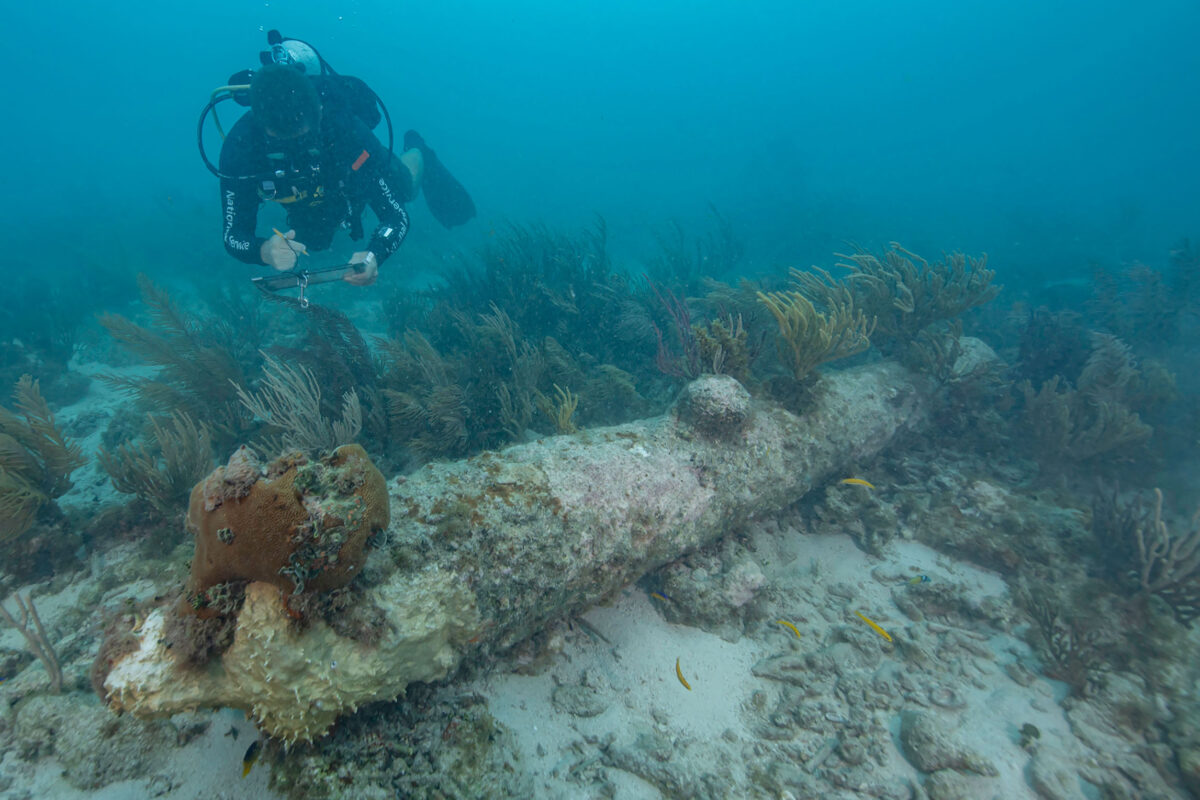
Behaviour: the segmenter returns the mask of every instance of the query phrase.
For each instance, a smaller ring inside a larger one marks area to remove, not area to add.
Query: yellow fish
[[[776,621],[778,624],[786,627],[792,631],[798,639],[802,637],[796,626],[792,623],[786,620],[781,619]]]
[[[252,769],[258,758],[261,751],[261,741],[257,740],[247,748],[243,760],[243,767],[242,778],[244,779]]]
[[[875,489],[875,487],[869,482],[863,479],[857,478],[847,478],[839,481],[842,484],[862,486],[871,489]]]
[[[879,625],[859,612],[855,611],[856,614],[883,638],[890,642],[892,641],[892,637]]]
[[[680,661],[677,657],[675,668],[678,680],[688,691],[692,691],[690,685],[682,674],[680,666]]]

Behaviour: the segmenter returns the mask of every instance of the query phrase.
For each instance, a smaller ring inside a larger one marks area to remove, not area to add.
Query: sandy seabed
[[[845,533],[814,532],[794,510],[755,523],[663,570],[698,584],[710,582],[724,615],[699,614],[655,575],[622,589],[609,603],[553,627],[532,655],[467,670],[438,691],[479,696],[506,736],[511,758],[501,760],[531,796],[550,798],[770,797],[995,798],[1084,798],[1098,795],[1094,782],[1107,771],[1121,770],[1150,797],[1184,797],[1158,780],[1127,732],[1107,726],[1102,709],[1068,696],[1066,685],[1046,678],[1025,641],[1003,577],[939,553],[912,539],[895,538],[873,557]],[[166,590],[151,577],[115,580],[139,558],[136,545],[124,542],[90,554],[84,573],[32,587],[46,627],[56,632],[70,691],[60,696],[44,696],[45,674],[36,660],[0,686],[0,798],[283,798],[269,787],[270,772],[295,754],[275,753],[242,776],[242,756],[258,734],[239,711],[216,710],[177,715],[164,724],[115,717],[84,687],[103,625],[103,609]],[[77,474],[74,502],[114,503],[106,477],[93,462]],[[113,395],[95,381],[89,398],[59,415],[64,421],[113,405]],[[0,655],[24,650],[19,632],[0,627]],[[382,787],[358,786],[342,797],[397,797]],[[99,594],[102,601],[81,610],[81,598]],[[83,442],[93,451],[98,433]]]
[[[1005,665],[1033,663],[1027,645],[1007,632],[928,621],[914,624],[891,601],[893,591],[907,589],[913,576],[927,575],[930,585],[953,583],[970,603],[1003,596],[1006,587],[998,575],[946,558],[916,542],[894,542],[885,560],[866,555],[845,535],[808,535],[775,522],[756,525],[748,540],[763,571],[754,595],[769,594],[779,616],[746,623],[745,633],[735,638],[666,620],[672,601],[632,585],[564,630],[556,652],[545,657],[536,675],[494,672],[461,678],[453,688],[486,697],[488,713],[514,734],[536,797],[601,797],[597,782],[606,784],[622,798],[658,798],[704,786],[704,774],[726,772],[743,786],[751,773],[786,758],[802,774],[818,773],[829,757],[845,758],[843,742],[863,742],[863,787],[843,787],[841,797],[889,796],[924,779],[904,755],[895,718],[881,729],[879,717],[896,717],[863,698],[847,700],[845,680],[856,676],[877,690],[895,692],[898,705],[934,716],[945,729],[953,747],[971,754],[973,763],[992,765],[994,776],[958,772],[974,797],[1039,798],[1026,779],[1032,753],[1020,744],[1022,725],[1033,724],[1040,730],[1039,747],[1067,755],[1084,750],[1057,702],[1066,694],[1062,684],[1037,676],[1026,686],[1009,676]],[[145,777],[115,782],[87,792],[69,784],[57,756],[21,759],[19,741],[9,744],[0,763],[1,796],[16,798],[257,798],[279,796],[268,790],[268,767],[258,765],[242,779],[242,755],[256,735],[241,713],[223,710],[182,715],[176,725],[197,730],[193,738],[169,749]],[[770,714],[787,692],[799,693],[824,721],[812,735],[770,737]],[[922,636],[971,642],[968,650],[942,647],[953,654],[915,671],[905,667],[905,642],[918,626]],[[832,648],[844,659],[837,677],[805,669],[803,656]],[[657,741],[665,749],[657,776],[641,751]],[[894,637],[889,643],[852,612],[858,610]],[[0,646],[17,647],[13,630],[0,631]],[[47,597],[42,611],[52,626],[55,604]],[[79,696],[67,701],[95,707],[95,697]],[[787,619],[800,631],[800,638],[776,619]],[[690,690],[676,676],[676,659]],[[780,798],[790,795],[781,776]]]

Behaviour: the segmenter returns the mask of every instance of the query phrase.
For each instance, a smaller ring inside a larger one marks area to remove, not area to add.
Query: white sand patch
[[[489,699],[489,711],[516,734],[526,759],[525,769],[538,777],[563,776],[585,757],[572,752],[571,743],[580,739],[601,740],[610,733],[626,744],[632,732],[643,731],[658,723],[698,739],[717,739],[726,729],[748,738],[739,710],[754,686],[745,679],[760,653],[747,639],[735,645],[698,629],[668,623],[652,607],[653,600],[640,590],[627,589],[612,606],[591,609],[584,619],[612,644],[582,636],[569,643],[552,668],[539,676],[503,675],[476,682],[474,688]],[[585,670],[604,677],[616,699],[598,717],[576,717],[558,710],[552,701],[556,678],[563,683],[576,683]],[[659,797],[658,792],[630,776],[629,790],[647,791],[629,797]],[[681,685],[675,671],[675,658],[691,690]]]
[[[744,733],[738,711],[748,695],[742,680],[757,659],[758,648],[729,643],[716,636],[697,629],[668,623],[653,610],[651,598],[637,590],[626,593],[614,606],[594,609],[584,617],[611,641],[620,658],[613,658],[611,649],[596,647],[580,657],[605,674],[614,687],[623,692],[625,704],[641,709],[657,707],[670,719],[670,725],[697,737],[715,737],[730,729]],[[690,692],[681,684],[675,671],[676,657],[684,678],[691,687]]]
[[[44,758],[32,763],[18,761],[11,750],[0,764],[0,774],[7,774],[17,779],[17,785],[32,798],[53,798],[57,800],[144,800],[150,796],[168,800],[282,800],[282,796],[268,789],[269,765],[258,763],[246,777],[242,779],[242,761],[247,748],[258,734],[241,712],[225,710],[211,713],[211,723],[207,730],[184,746],[170,749],[160,765],[146,778],[114,782],[95,790],[79,790],[63,778],[63,764],[55,757]],[[240,733],[236,738],[227,732],[235,727]],[[199,715],[188,715],[193,720]]]
[[[742,709],[757,689],[773,690],[772,681],[753,675],[752,666],[767,656],[819,650],[834,627],[862,623],[852,613],[857,609],[901,639],[911,622],[892,602],[892,592],[916,575],[960,585],[973,601],[1006,593],[1004,581],[995,573],[953,561],[911,540],[895,542],[883,560],[860,551],[848,535],[808,536],[772,525],[753,536],[757,557],[779,597],[778,615],[795,622],[804,636],[800,640],[770,617],[733,644],[699,629],[667,623],[655,608],[657,601],[638,588],[627,588],[612,606],[590,610],[583,618],[612,643],[572,636],[552,667],[538,676],[504,675],[473,681],[473,688],[488,698],[491,713],[516,734],[525,757],[523,768],[538,778],[539,797],[576,797],[582,788],[569,780],[571,770],[594,756],[595,748],[575,745],[581,740],[593,745],[611,734],[619,745],[638,733],[656,727],[710,742],[755,740]],[[1045,743],[1070,734],[1050,681],[1040,678],[1025,688],[1006,675],[1003,664],[1028,655],[1027,645],[1008,635],[954,629],[996,656],[972,658],[946,665],[944,673],[915,675],[923,702],[911,708],[943,718],[962,743],[996,766],[998,778],[978,778],[980,789],[1014,800],[1037,797],[1024,778],[1030,755],[1019,746],[1019,728],[1029,722],[1039,727]],[[551,700],[557,682],[574,685],[585,670],[605,677],[616,699],[598,717],[577,717],[560,710]],[[898,713],[891,716],[888,765],[871,767],[878,781],[919,783],[922,778],[900,753]],[[660,797],[659,791],[632,775],[608,768],[605,777],[622,787],[622,797]],[[886,656],[876,674],[905,670],[903,652],[880,641]],[[675,657],[693,690],[683,689],[675,674]],[[932,693],[950,708],[924,701]],[[842,597],[848,586],[854,595]]]

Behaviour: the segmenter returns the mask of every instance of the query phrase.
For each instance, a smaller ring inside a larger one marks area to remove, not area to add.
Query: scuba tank
[[[258,53],[261,65],[276,64],[290,65],[302,70],[314,81],[323,106],[335,114],[348,112],[359,119],[372,131],[382,121],[386,121],[388,133],[387,145],[390,163],[394,144],[394,133],[391,120],[385,105],[376,93],[360,78],[338,74],[312,45],[299,39],[285,38],[278,30],[270,30],[267,35],[269,49]],[[250,104],[249,86],[254,74],[252,68],[233,73],[227,84],[214,90],[201,113],[197,130],[197,138],[201,159],[210,172],[222,179],[270,180],[273,176],[253,175],[225,175],[208,158],[204,147],[203,134],[207,118],[211,114],[220,137],[224,141],[226,134],[217,114],[217,105],[231,99],[237,104],[248,108]]]

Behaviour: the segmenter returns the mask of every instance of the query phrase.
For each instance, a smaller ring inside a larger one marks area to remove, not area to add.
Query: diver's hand
[[[264,241],[260,249],[260,256],[264,264],[270,266],[279,271],[288,271],[294,269],[299,254],[307,253],[306,245],[295,241],[295,229],[287,231],[285,235],[279,232]]]
[[[360,273],[349,269],[344,279],[347,282],[357,286],[366,286],[375,282],[378,272],[378,263],[375,254],[369,251],[362,251],[352,254],[349,264],[363,264],[363,269]]]

